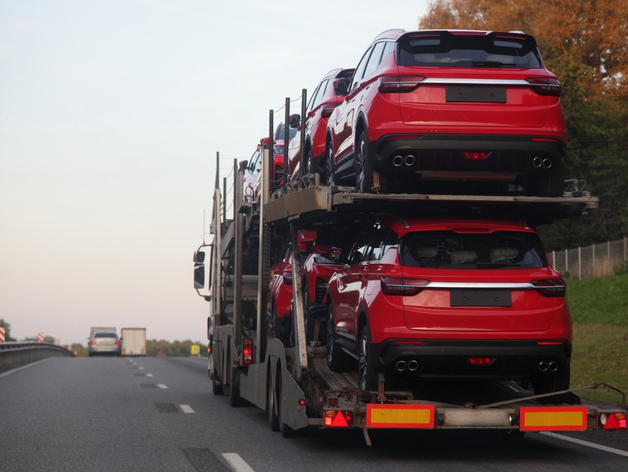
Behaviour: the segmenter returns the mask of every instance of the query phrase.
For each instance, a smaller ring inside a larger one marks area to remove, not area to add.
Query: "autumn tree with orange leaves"
[[[516,0],[437,0],[431,3],[426,15],[419,19],[418,29],[473,29],[503,31],[521,31],[535,36],[547,67],[558,76],[562,86],[562,99],[567,117],[568,139],[566,175],[586,181],[586,188],[600,198],[600,208],[583,217],[563,221],[539,229],[549,250],[560,249],[619,239],[628,233],[628,0],[541,0],[534,3]]]

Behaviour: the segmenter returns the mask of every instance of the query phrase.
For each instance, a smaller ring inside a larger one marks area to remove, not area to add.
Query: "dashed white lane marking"
[[[47,361],[51,359],[52,358],[47,358],[42,360],[31,363],[24,366],[15,368],[8,371],[4,373],[0,374],[0,378],[7,376],[13,373],[33,366]]]
[[[157,384],[160,389],[168,389],[168,387],[164,384]]]
[[[153,374],[148,373],[147,375],[146,373],[146,377],[153,377]]]
[[[144,370],[144,367],[139,367],[139,370]]]
[[[229,464],[234,471],[239,472],[254,472],[252,468],[236,453],[221,453],[225,459]]]
[[[628,451],[625,451],[597,444],[563,435],[555,433],[549,432],[541,432],[541,434],[554,438],[581,445],[596,449],[607,452],[626,457],[628,457]]]
[[[180,410],[184,413],[195,413],[195,411],[188,405],[179,405]]]

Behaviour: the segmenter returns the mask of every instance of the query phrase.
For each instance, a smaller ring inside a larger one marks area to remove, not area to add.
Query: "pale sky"
[[[418,18],[427,12],[428,0],[320,0],[307,2],[274,0],[0,0],[0,316],[11,324],[11,335],[19,340],[42,332],[66,343],[86,343],[90,326],[146,327],[148,339],[206,341],[207,303],[197,296],[192,283],[192,252],[199,246],[209,218],[216,152],[220,152],[223,169],[231,166],[234,158],[249,159],[261,137],[268,134],[268,111],[282,108],[285,97],[298,98],[304,88],[311,92],[326,72],[337,67],[354,67],[374,37],[389,28],[417,29]]]

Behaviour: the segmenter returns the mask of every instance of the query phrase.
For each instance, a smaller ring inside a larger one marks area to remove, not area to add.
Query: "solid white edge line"
[[[563,435],[551,432],[541,432],[541,434],[554,438],[596,449],[626,457],[628,457],[628,451],[625,451],[597,444]]]
[[[195,413],[195,412],[189,405],[181,404],[183,405],[179,405],[180,410],[184,413]]]
[[[15,372],[28,368],[46,361],[50,360],[52,358],[47,358],[20,367],[14,368],[8,371],[1,374],[0,373],[0,378],[7,376]]]
[[[222,455],[229,464],[234,471],[239,472],[255,472],[237,453],[222,453]]]

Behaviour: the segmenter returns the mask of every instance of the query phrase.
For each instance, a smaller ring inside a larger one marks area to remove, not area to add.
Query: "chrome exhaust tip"
[[[548,370],[549,366],[547,362],[545,361],[540,361],[538,364],[538,368],[540,372],[545,372]]]
[[[558,363],[554,361],[550,361],[548,365],[548,368],[550,372],[556,372],[558,369]]]
[[[414,372],[418,370],[419,366],[419,365],[418,361],[414,360],[410,360],[407,365],[409,371]]]
[[[398,155],[393,157],[392,162],[393,166],[397,167],[401,167],[403,165],[404,159],[401,155]]]
[[[410,167],[414,165],[416,161],[416,157],[410,154],[404,158],[404,162],[405,166]]]
[[[532,159],[532,164],[534,168],[541,168],[543,164],[543,160],[542,158],[537,156]]]
[[[553,162],[552,159],[548,158],[544,158],[542,162],[543,168],[548,169],[549,169],[553,166]]]
[[[395,367],[398,372],[402,372],[406,370],[407,366],[407,365],[406,361],[402,360],[399,360],[395,365]]]

